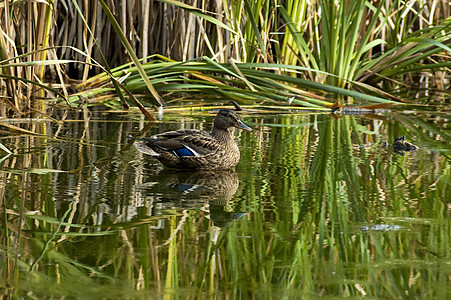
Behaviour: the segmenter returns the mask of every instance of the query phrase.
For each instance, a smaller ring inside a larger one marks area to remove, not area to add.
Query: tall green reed
[[[377,81],[383,78],[396,78],[408,69],[423,59],[427,59],[425,64],[417,67],[414,71],[437,69],[449,67],[444,65],[438,66],[427,60],[440,53],[449,55],[449,49],[447,45],[449,37],[449,20],[437,20],[437,28],[428,23],[415,30],[414,21],[421,17],[428,4],[424,1],[423,9],[418,11],[412,10],[410,3],[398,1],[383,1],[378,3],[358,1],[337,2],[332,0],[319,2],[317,6],[310,6],[310,28],[302,30],[308,24],[304,19],[304,15],[296,12],[290,14],[283,5],[279,8],[294,41],[290,48],[297,53],[302,65],[336,75],[336,77],[328,76],[326,82],[339,86],[351,85],[355,81],[364,81],[370,78]],[[324,80],[326,76],[310,76],[311,80]],[[381,73],[381,67],[388,69],[390,73]],[[427,55],[421,55],[426,48],[431,50]],[[431,43],[427,39],[435,41],[436,47],[431,47]],[[413,39],[420,34],[423,39]],[[392,67],[399,63],[403,63],[397,68]],[[304,27],[293,25],[302,23]],[[403,27],[399,26],[401,19]]]
[[[238,92],[222,91],[223,96],[237,100],[242,99],[244,103],[251,104],[256,97],[248,95],[258,90],[264,91],[273,99],[280,99],[273,89],[265,89],[264,83],[255,81],[239,74],[240,62],[252,63],[251,67],[260,70],[267,64],[274,73],[286,76],[278,80],[289,83],[288,76],[306,79],[312,82],[290,82],[290,86],[298,91],[315,86],[316,92],[334,93],[332,86],[361,89],[387,97],[392,97],[383,91],[378,85],[381,80],[391,79],[396,83],[390,87],[395,89],[401,80],[406,82],[404,74],[423,71],[443,73],[449,67],[448,56],[449,20],[443,15],[437,14],[437,7],[426,2],[422,2],[419,8],[412,7],[411,3],[386,0],[381,2],[363,1],[336,2],[331,0],[318,2],[296,1],[281,2],[261,1],[249,3],[241,1],[224,2],[221,6],[192,6],[180,1],[162,1],[170,5],[174,5],[190,14],[189,23],[193,27],[192,17],[201,25],[202,41],[207,47],[196,47],[206,60],[217,67],[216,72],[234,76],[244,82],[247,86],[243,86],[237,81],[227,83],[235,88],[242,86]],[[199,91],[207,93],[216,89],[219,78],[189,73],[189,77],[176,79],[173,73],[160,73],[159,67],[166,72],[169,67],[166,63],[158,65],[159,60],[156,56],[156,61],[151,62],[157,75],[146,71],[150,78],[155,78],[157,89],[167,92]],[[141,80],[132,75],[126,80],[132,89],[141,85]],[[296,97],[288,102],[311,106],[317,104],[310,98],[299,101]],[[225,72],[219,63],[229,62],[235,70]],[[397,27],[399,31],[396,37],[397,42],[393,43],[393,31]],[[432,18],[426,9],[434,9],[436,18]],[[417,20],[424,19],[427,14],[428,21],[417,25]],[[223,8],[223,15],[216,13]],[[196,56],[185,56],[196,60]]]
[[[139,66],[138,57],[142,58],[144,62],[150,59],[149,55],[158,54],[179,62],[191,61],[205,56],[215,63],[254,63],[256,69],[261,68],[258,63],[269,63],[276,67],[273,72],[326,85],[319,90],[328,90],[327,85],[359,89],[364,88],[382,94],[381,81],[389,79],[395,83],[388,88],[398,88],[402,82],[415,83],[414,77],[421,72],[425,77],[436,76],[435,82],[440,88],[449,70],[449,12],[437,1],[408,2],[395,0],[373,1],[274,1],[264,0],[253,2],[233,0],[222,2],[195,2],[191,4],[175,0],[154,2],[151,8],[146,1],[137,1],[125,6],[114,0],[110,8],[102,1],[82,1],[77,9],[77,2],[72,1],[64,5],[60,2],[4,2],[1,26],[6,35],[1,41],[2,73],[12,109],[18,111],[20,106],[31,101],[31,92],[35,87],[46,90],[63,98],[67,97],[65,72],[71,79],[80,78],[85,81],[93,74],[112,66],[125,66],[130,59]],[[154,98],[153,104],[165,106],[160,98],[158,88],[154,89],[143,69],[138,68],[138,72]],[[50,86],[48,77],[58,77],[60,95]],[[102,61],[103,68],[93,68],[97,61]],[[303,89],[305,85],[290,84],[294,88]],[[304,67],[294,70],[284,66]],[[246,84],[243,89],[253,89],[241,78]],[[215,88],[210,78],[210,89]],[[116,87],[116,94],[122,94]],[[239,93],[235,98],[245,96]]]

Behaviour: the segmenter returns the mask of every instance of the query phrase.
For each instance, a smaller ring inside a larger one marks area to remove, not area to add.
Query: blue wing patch
[[[197,185],[187,184],[181,183],[177,183],[171,186],[178,191],[183,193],[184,194],[188,194],[195,191],[199,186]]]
[[[173,150],[174,154],[178,157],[183,156],[196,156],[195,153],[194,153],[189,149],[185,148],[181,148],[179,149]]]

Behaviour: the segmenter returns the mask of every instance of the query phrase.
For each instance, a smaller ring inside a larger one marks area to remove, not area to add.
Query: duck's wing
[[[211,137],[212,136],[208,133],[204,131],[195,129],[181,129],[183,130],[166,131],[168,132],[161,133],[153,136],[153,138],[160,139],[164,139],[179,138],[185,136],[194,136],[192,135],[201,136],[207,136]]]
[[[215,152],[219,148],[223,145],[215,138],[208,133],[197,130],[178,130],[163,133],[151,138],[144,138],[143,141],[146,142],[149,147],[156,147],[164,151],[168,151],[179,157],[193,157],[205,156]]]

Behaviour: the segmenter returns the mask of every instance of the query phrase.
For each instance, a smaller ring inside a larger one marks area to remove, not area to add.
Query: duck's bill
[[[234,127],[248,131],[252,131],[253,129],[248,126],[241,121],[239,121],[237,125]]]

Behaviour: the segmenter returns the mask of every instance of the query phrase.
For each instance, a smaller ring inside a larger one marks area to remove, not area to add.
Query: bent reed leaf
[[[99,0],[100,3],[111,24],[118,35],[118,36],[127,50],[130,57],[133,61],[138,70],[138,71],[146,85],[149,90],[157,103],[158,104],[164,107],[166,104],[155,89],[145,73],[139,60],[130,44],[128,40],[125,36],[121,28],[117,22],[116,19],[106,4],[103,0]]]
[[[316,105],[310,98],[320,99],[335,94],[358,98],[373,103],[385,98],[399,100],[388,95],[401,86],[415,84],[414,74],[429,77],[449,75],[451,17],[436,3],[422,0],[417,3],[387,0],[377,1],[300,1],[275,2],[267,0],[252,2],[233,0],[214,2],[189,2],[174,0],[161,0],[154,3],[151,10],[149,4],[135,5],[101,0],[83,3],[73,0],[64,5],[42,1],[17,1],[1,9],[5,18],[1,20],[4,39],[0,41],[0,61],[3,75],[23,78],[27,80],[5,80],[5,88],[12,98],[7,100],[9,109],[19,113],[23,109],[39,109],[43,97],[30,97],[36,84],[30,84],[33,80],[50,87],[46,80],[60,80],[59,90],[68,99],[68,81],[73,73],[83,73],[83,82],[77,84],[77,94],[85,92],[88,96],[103,90],[98,103],[115,93],[126,107],[125,93],[145,112],[133,93],[138,91],[150,105],[166,106],[159,92],[165,93],[165,98],[174,96],[182,101],[171,101],[171,105],[187,105],[184,100],[207,91],[211,101],[219,101],[227,93],[246,105],[276,101],[281,105],[305,103]],[[71,20],[76,23],[81,36],[77,39],[60,30],[71,28]],[[96,59],[101,62],[103,73],[91,67]],[[52,19],[64,20],[64,11],[78,11],[74,16],[68,14],[62,24]],[[449,81],[431,80],[441,89]],[[41,22],[33,22],[33,15],[23,11],[34,11]],[[247,68],[263,72],[258,79]],[[125,45],[111,51],[111,45]],[[285,78],[274,78],[271,74],[283,75]],[[128,92],[122,89],[129,87],[135,89]],[[303,103],[289,102],[292,98]],[[332,88],[336,86],[352,92]],[[97,91],[79,91],[91,88]],[[293,82],[288,77],[300,79]],[[109,68],[117,63],[122,65]]]

